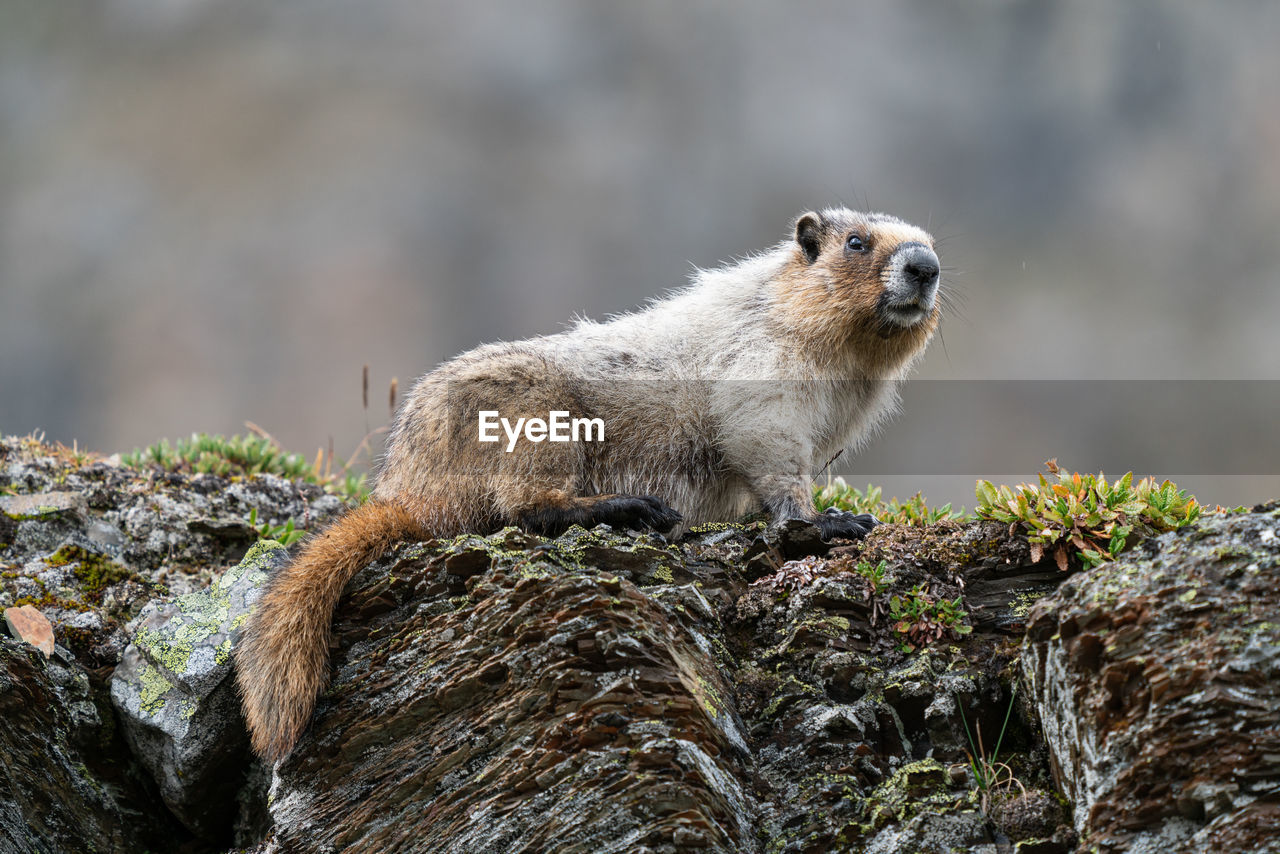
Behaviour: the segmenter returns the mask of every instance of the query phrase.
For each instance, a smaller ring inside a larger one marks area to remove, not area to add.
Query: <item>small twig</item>
[[[838,458],[843,454],[844,450],[842,447],[841,449],[837,451],[835,455],[831,457],[823,467],[818,474],[818,476],[823,475]]]
[[[364,412],[366,433],[369,433],[368,412],[369,405],[368,398],[370,367],[368,363],[364,363],[362,371],[362,405]]]
[[[264,429],[252,421],[244,421],[244,426],[253,434],[268,441],[276,450],[284,450],[279,442],[269,433]]]

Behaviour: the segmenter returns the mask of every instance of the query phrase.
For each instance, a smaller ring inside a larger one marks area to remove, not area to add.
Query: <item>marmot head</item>
[[[923,230],[888,215],[837,208],[805,213],[795,220],[793,258],[780,281],[779,305],[789,326],[803,329],[811,349],[833,352],[844,345],[862,352],[864,364],[891,371],[921,351],[938,324],[940,267],[932,236]]]

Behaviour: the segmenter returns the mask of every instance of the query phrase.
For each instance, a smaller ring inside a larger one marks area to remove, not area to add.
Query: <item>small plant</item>
[[[870,513],[878,518],[881,522],[923,526],[950,519],[962,520],[966,518],[963,511],[954,511],[950,503],[938,508],[929,508],[922,494],[918,493],[901,503],[896,497],[886,502],[882,500],[882,489],[869,484],[865,491],[849,485],[841,478],[837,477],[821,485],[815,484],[814,494],[816,509],[820,512],[831,507],[858,513]]]
[[[272,526],[267,520],[259,524],[256,506],[250,510],[249,525],[259,532],[261,538],[274,540],[287,547],[302,539],[305,535],[304,531],[296,529],[295,522],[291,517],[286,523]]]
[[[887,561],[881,560],[873,567],[868,560],[859,560],[853,568],[853,572],[866,580],[868,587],[865,596],[871,607],[869,622],[873,626],[877,624],[879,618],[884,612],[882,593],[888,587],[892,580],[888,570]]]
[[[349,501],[364,501],[369,493],[364,472],[351,472],[349,463],[334,468],[332,450],[327,457],[322,449],[311,463],[303,455],[284,451],[272,437],[250,424],[255,433],[228,437],[198,433],[172,444],[166,440],[121,456],[121,463],[134,469],[154,465],[167,471],[213,474],[224,477],[241,477],[262,474],[270,474],[316,484]]]
[[[292,479],[306,479],[313,469],[302,455],[284,452],[270,437],[247,435],[228,437],[198,433],[172,444],[165,439],[145,449],[122,455],[122,462],[129,467],[141,467],[147,464],[156,464],[167,470],[206,473],[227,477],[269,473]]]
[[[363,472],[355,473],[345,472],[338,475],[332,475],[330,481],[324,484],[329,491],[349,501],[362,502],[367,499],[371,491],[367,483],[368,479],[367,473]]]
[[[96,459],[96,455],[79,449],[77,441],[73,440],[73,445],[69,447],[59,441],[50,446],[56,458],[78,468],[84,467]]]
[[[982,739],[980,722],[975,720],[976,742],[965,717],[963,704],[959,697],[955,697],[970,748],[966,753],[968,757],[968,768],[980,793],[982,813],[987,814],[992,795],[1016,785],[1025,797],[1026,790],[1009,765],[998,761],[998,756],[1014,705],[1017,687],[1016,683],[1012,690],[1006,715],[992,755],[987,758]]]
[[[860,560],[854,568],[854,572],[867,580],[870,585],[872,596],[878,596],[884,589],[888,580],[888,566],[885,560],[879,561],[877,565],[873,566],[866,560]]]
[[[1041,473],[1038,485],[1021,484],[1015,488],[997,487],[981,479],[976,484],[977,516],[1023,528],[1028,534],[1033,560],[1039,561],[1045,553],[1052,553],[1060,570],[1067,570],[1070,556],[1076,555],[1086,570],[1111,560],[1142,538],[1193,524],[1202,512],[1196,499],[1167,480],[1158,485],[1152,477],[1134,483],[1132,472],[1110,484],[1101,472],[1096,476],[1067,472],[1051,459],[1044,464],[1057,481],[1052,483]]]
[[[963,610],[961,598],[936,600],[925,590],[923,585],[916,585],[903,596],[891,596],[889,604],[889,613],[894,633],[898,636],[900,651],[909,652],[940,639],[949,633],[956,636],[968,635],[973,628],[963,622],[968,614]]]

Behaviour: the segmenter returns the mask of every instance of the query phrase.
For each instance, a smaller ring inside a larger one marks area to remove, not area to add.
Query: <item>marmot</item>
[[[350,577],[398,541],[488,532],[512,525],[553,536],[574,524],[648,527],[665,532],[681,524],[733,519],[756,506],[777,522],[797,518],[813,521],[825,537],[861,537],[877,522],[869,516],[839,511],[815,513],[810,476],[843,447],[859,444],[897,405],[897,384],[924,349],[938,323],[939,262],[929,233],[890,216],[838,208],[801,214],[788,241],[724,268],[696,272],[689,288],[601,324],[584,319],[563,333],[476,348],[442,365],[419,380],[398,412],[371,499],[310,540],[297,558],[271,579],[236,651],[238,679],[254,749],[274,761],[288,753],[307,724],[327,677],[331,616]],[[530,431],[524,441],[480,441],[482,417],[534,418],[557,412],[603,421],[604,441],[542,442]]]

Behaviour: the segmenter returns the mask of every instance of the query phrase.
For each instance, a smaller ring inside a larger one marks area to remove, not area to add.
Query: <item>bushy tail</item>
[[[403,505],[384,501],[371,501],[345,515],[308,543],[298,558],[273,577],[249,621],[235,654],[237,675],[246,719],[254,750],[268,760],[279,760],[291,750],[310,719],[317,697],[327,682],[332,615],[345,587],[353,575],[400,540],[427,538],[428,532]]]

